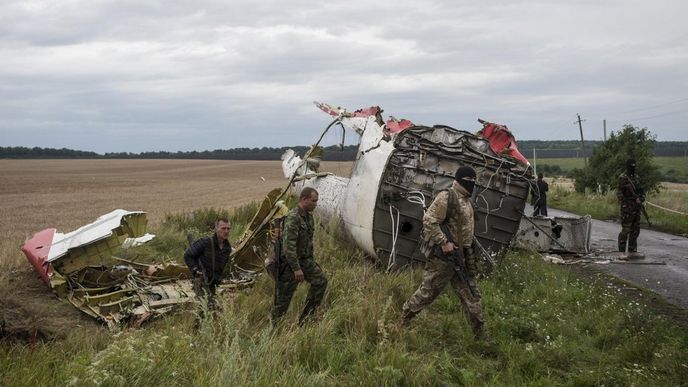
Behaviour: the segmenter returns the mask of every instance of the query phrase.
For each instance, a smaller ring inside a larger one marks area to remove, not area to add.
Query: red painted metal
[[[46,284],[50,284],[50,278],[52,275],[52,267],[48,260],[49,254],[53,241],[54,234],[56,233],[56,229],[52,228],[49,228],[36,233],[31,239],[27,240],[21,248],[29,261],[39,273]]]
[[[507,127],[508,126],[487,122],[480,119],[478,120],[484,127],[477,133],[488,140],[490,144],[490,148],[497,154],[506,154],[518,160],[522,164],[528,166],[530,164],[526,158],[522,155],[518,149],[516,141],[513,135]]]

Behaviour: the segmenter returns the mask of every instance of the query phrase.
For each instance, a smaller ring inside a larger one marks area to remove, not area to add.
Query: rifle
[[[651,228],[652,226],[650,219],[647,213],[645,205],[643,200],[641,198],[640,208],[641,208],[642,213],[645,218],[647,222],[649,227]],[[630,177],[626,176],[627,179],[630,184],[633,195],[635,195],[636,199],[639,199],[643,196],[639,195],[636,191],[636,188],[633,182],[630,178]]]
[[[467,284],[472,297],[477,299],[477,292],[471,284],[467,275],[468,271],[465,265],[465,259],[461,245],[450,254],[446,254],[442,251],[441,246],[438,245],[434,247],[439,250],[435,254],[439,256],[450,258],[449,262],[453,264],[454,270],[459,277],[461,281]],[[440,229],[447,239],[450,242],[456,245],[448,229],[446,224],[440,224]]]
[[[282,247],[281,232],[282,222],[284,218],[278,218],[273,221],[273,228],[275,231],[275,236],[274,251],[275,255],[274,270],[273,274],[275,283],[274,294],[274,304],[276,305],[278,299],[279,279],[281,264]]]
[[[652,226],[650,219],[647,213],[645,204],[643,203],[640,204],[642,213],[644,216],[647,222],[649,227],[651,228]]]

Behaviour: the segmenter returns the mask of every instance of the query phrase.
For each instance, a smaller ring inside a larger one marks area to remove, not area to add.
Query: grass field
[[[654,164],[658,166],[661,174],[670,181],[682,183],[688,183],[688,158],[684,157],[655,157],[653,160]],[[567,175],[574,169],[579,169],[584,167],[584,160],[581,158],[545,158],[535,160],[536,166],[541,169],[546,170],[553,167],[558,167],[563,175]]]
[[[105,161],[101,164],[90,161],[0,161],[0,197],[3,201],[0,285],[0,307],[4,318],[27,318],[26,324],[62,329],[53,341],[25,344],[0,341],[0,386],[56,385],[103,386],[153,385],[185,386],[190,385],[504,385],[590,386],[609,385],[683,385],[688,378],[688,332],[683,325],[652,312],[653,296],[625,298],[616,284],[595,276],[586,281],[561,268],[544,263],[538,255],[521,252],[508,253],[496,271],[480,281],[488,329],[495,342],[489,345],[473,338],[457,297],[446,291],[406,329],[400,329],[396,323],[402,303],[418,285],[423,271],[411,269],[391,276],[365,258],[360,250],[340,238],[332,224],[317,228],[315,246],[319,262],[331,281],[316,322],[299,329],[294,323],[306,296],[306,286],[300,286],[281,330],[272,330],[267,318],[272,300],[272,282],[262,275],[254,288],[220,298],[224,309],[194,332],[192,310],[171,315],[138,330],[123,330],[113,335],[69,306],[58,302],[39,280],[18,249],[24,238],[43,228],[56,225],[61,231],[69,231],[115,208],[148,210],[151,223],[150,231],[163,237],[167,244],[140,247],[154,257],[184,250],[184,233],[177,229],[179,218],[168,214],[187,214],[208,206],[231,211],[233,224],[246,224],[249,213],[244,205],[285,182],[277,162],[188,161]],[[346,175],[350,164],[323,164],[324,169]]]

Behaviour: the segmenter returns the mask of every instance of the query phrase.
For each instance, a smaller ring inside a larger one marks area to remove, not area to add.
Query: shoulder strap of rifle
[[[448,196],[447,209],[443,223],[455,215],[457,204],[457,200],[456,195],[453,191],[452,189],[447,189]]]
[[[214,276],[216,264],[216,256],[214,239],[214,235],[211,235],[210,237],[212,256],[212,270]]]

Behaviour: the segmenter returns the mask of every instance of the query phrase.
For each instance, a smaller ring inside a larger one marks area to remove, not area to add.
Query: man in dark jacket
[[[535,200],[534,204],[534,211],[533,216],[541,215],[546,216],[548,215],[547,210],[547,198],[548,184],[543,178],[543,173],[539,172],[537,180],[533,192],[533,196]]]
[[[215,223],[215,228],[213,234],[195,241],[186,251],[184,255],[184,260],[193,276],[194,280],[194,289],[199,297],[207,297],[209,306],[215,306],[215,299],[216,287],[221,283],[224,269],[229,260],[231,250],[231,246],[228,237],[230,229],[230,224],[227,218],[220,218]]]

